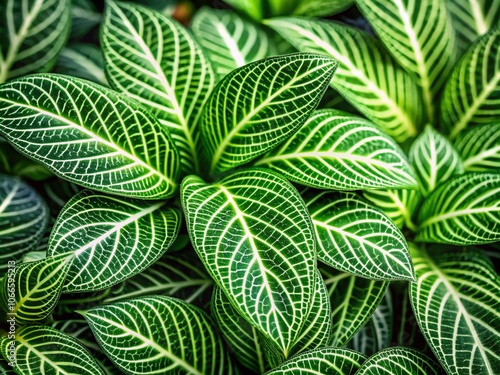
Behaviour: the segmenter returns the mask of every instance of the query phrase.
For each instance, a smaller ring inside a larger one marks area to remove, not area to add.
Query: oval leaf
[[[468,171],[500,171],[500,122],[496,123],[477,126],[465,132],[457,138],[455,146],[463,161],[464,168]]]

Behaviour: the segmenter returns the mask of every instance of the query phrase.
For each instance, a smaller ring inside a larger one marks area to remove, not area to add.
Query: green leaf
[[[53,176],[51,172],[49,171],[42,165],[25,157],[17,152],[3,137],[0,143],[0,173],[3,173],[35,181],[41,181]]]
[[[428,120],[433,121],[436,114],[436,104],[439,92],[455,62],[456,53],[455,46],[455,33],[445,5],[445,1],[427,0],[392,0],[388,1],[366,0],[356,0],[356,4],[382,41],[384,45],[400,65],[413,76],[420,87],[427,114]]]
[[[338,64],[332,59],[314,54],[293,54],[274,57],[252,63],[233,71],[218,84],[212,93],[204,109],[202,120],[203,144],[211,161],[210,172],[221,172],[246,163],[281,143],[302,126],[317,106]]]
[[[352,273],[363,277],[381,280],[414,280],[414,273],[408,251],[408,247],[404,236],[391,220],[378,210],[353,193],[325,192],[307,194],[305,198],[306,204],[312,219],[318,242],[318,259],[322,262],[343,271]]]
[[[316,17],[330,16],[344,11],[351,7],[354,3],[354,0],[300,0],[298,5],[293,12],[294,15],[299,15],[303,16]]]
[[[264,22],[278,32],[301,52],[312,52],[325,54],[338,60],[339,65],[331,84],[334,88],[362,113],[378,125],[388,134],[399,142],[403,142],[409,138],[415,136],[422,119],[422,105],[417,86],[406,72],[401,69],[376,39],[361,31],[335,22],[310,19],[294,18],[276,18]]]
[[[97,307],[84,311],[80,311],[91,327],[94,334],[105,353],[117,367],[127,373],[141,374],[178,373],[185,373],[201,375],[218,374],[233,374],[233,369],[230,359],[224,348],[222,340],[216,335],[210,318],[200,309],[175,298],[160,296],[138,298]]]
[[[500,122],[496,123],[477,126],[464,132],[455,142],[455,146],[462,159],[465,170],[470,171],[496,171],[500,170]]]
[[[369,121],[343,112],[332,110],[321,110],[315,112],[298,131],[279,147],[271,151],[261,159],[257,161],[255,165],[264,165],[278,171],[294,182],[317,188],[339,190],[351,190],[371,188],[392,187],[400,188],[407,187],[416,187],[416,182],[406,157],[403,152],[393,140]]]
[[[100,290],[120,282],[146,269],[164,253],[175,239],[180,228],[181,214],[177,209],[167,208],[165,201],[153,203],[110,196],[85,190],[72,198],[65,206],[59,215],[52,231],[48,246],[48,256],[69,255],[74,256],[64,287],[64,292],[79,292]]]
[[[0,133],[22,153],[32,159],[39,161],[58,176],[86,187],[115,194],[146,199],[168,198],[175,193],[179,162],[177,151],[170,137],[151,114],[135,102],[110,90],[76,78],[54,75],[37,75],[14,80],[0,87]]]
[[[102,15],[98,12],[92,0],[71,0],[71,27],[70,38],[73,39],[81,38],[95,27],[98,26],[102,19]]]
[[[481,244],[495,242],[500,240],[500,174],[492,173],[472,173],[457,177],[448,181],[437,189],[425,200],[418,213],[418,232],[416,240],[422,242],[432,242],[462,245]]]
[[[261,20],[263,16],[263,7],[262,0],[223,0],[228,4],[237,9],[245,13],[252,18],[257,21]]]
[[[323,275],[330,299],[332,308],[332,321],[333,323],[332,338],[329,345],[336,347],[341,347],[345,345],[362,326],[366,324],[382,300],[387,290],[389,282],[372,280],[363,278],[322,265],[320,270]]]
[[[3,0],[0,5],[0,84],[11,78],[37,72],[48,72],[54,64],[58,54],[65,44],[69,33],[71,0]]]
[[[104,62],[101,49],[100,48],[92,44],[77,43],[79,44],[72,44],[62,50],[57,61],[54,71],[59,73],[90,80],[104,86],[108,85],[107,79],[104,72]]]
[[[214,74],[208,60],[188,30],[171,18],[144,7],[135,5],[108,1],[101,36],[101,41],[106,64],[106,73],[113,88],[130,96],[145,105],[159,120],[163,127],[169,131],[180,153],[182,169],[189,173],[199,172],[200,137],[198,126],[203,106],[214,85]]]
[[[359,353],[348,349],[332,348],[322,348],[314,350],[295,356],[278,367],[270,371],[265,373],[265,375],[281,375],[296,374],[304,375],[309,374],[338,375],[353,375],[360,367],[366,357]]]
[[[464,173],[464,169],[461,159],[459,155],[451,143],[443,136],[429,125],[427,125],[424,130],[415,141],[412,145],[409,152],[409,159],[418,177],[420,185],[420,189],[424,197],[428,195],[440,184],[448,180],[454,175],[459,175]]]
[[[412,306],[421,330],[436,356],[449,374],[491,374],[500,373],[500,328],[497,324],[500,320],[500,300],[497,295],[500,288],[500,278],[493,268],[491,262],[478,251],[471,249],[455,251],[443,249],[441,245],[430,252],[412,245],[411,250],[418,281],[410,285],[410,293]]]
[[[469,48],[464,56],[459,60],[448,79],[441,99],[441,125],[449,134],[450,139],[456,138],[459,133],[468,127],[489,123],[500,120],[500,22],[492,30],[480,38]]]
[[[21,375],[58,374],[99,375],[105,375],[86,348],[74,338],[51,327],[35,325],[20,328],[16,334],[15,347],[16,373]],[[5,336],[0,343],[2,354],[9,361],[9,348],[12,341]]]
[[[9,261],[17,261],[21,259],[24,254],[34,249],[42,237],[45,230],[48,224],[49,214],[47,205],[37,192],[31,187],[17,178],[0,174],[0,271],[5,271],[8,267]]]
[[[443,373],[442,368],[433,360],[424,354],[414,349],[403,347],[395,347],[382,350],[367,359],[355,375],[437,375]]]
[[[300,334],[308,313],[315,285],[315,242],[312,225],[306,208],[296,189],[283,178],[276,174],[263,169],[245,169],[231,174],[213,185],[206,184],[196,176],[185,177],[181,187],[181,199],[193,245],[211,275],[243,317],[273,342],[286,358]]]
[[[247,64],[267,57],[271,48],[272,41],[264,29],[231,11],[223,10],[217,10],[205,7],[196,12],[191,22],[191,27],[198,41],[208,54],[216,72],[220,78],[228,74],[233,70]]]

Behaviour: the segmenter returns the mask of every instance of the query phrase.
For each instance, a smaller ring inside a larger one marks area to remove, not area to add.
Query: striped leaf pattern
[[[420,190],[425,198],[431,192],[440,184],[446,181],[454,175],[459,175],[464,173],[464,169],[461,159],[459,155],[453,146],[445,137],[435,130],[428,124],[424,130],[414,142],[411,147],[409,153],[409,159],[418,177],[420,185]]]
[[[34,249],[37,244],[41,239],[48,224],[49,214],[48,207],[42,198],[35,190],[25,183],[18,179],[7,175],[0,174],[0,271],[5,271],[8,266],[8,261],[17,261],[21,259],[24,254]]]
[[[104,373],[86,348],[77,340],[67,334],[63,333],[52,327],[37,325],[33,325],[20,328],[16,333],[15,348],[16,367],[15,367],[16,373],[22,375],[39,375],[43,374],[60,375],[105,375]],[[9,349],[11,341],[4,337],[0,342],[1,351],[5,359],[9,358]]]
[[[410,294],[412,306],[421,330],[436,356],[448,374],[494,374],[500,372],[500,311],[500,300],[497,295],[500,288],[500,279],[489,260],[479,252],[469,248],[465,250],[445,250],[442,246],[427,250],[412,246],[411,250],[417,276],[418,282],[410,284]]]
[[[455,146],[462,159],[465,170],[470,171],[500,171],[500,122],[473,127],[457,138]]]
[[[200,309],[175,298],[160,296],[138,298],[96,307],[80,312],[88,322],[97,340],[105,353],[119,369],[129,374],[189,373],[195,375],[208,375],[212,374],[229,375],[234,374],[233,365],[220,337],[216,334],[210,318]]]
[[[203,145],[211,161],[210,172],[215,173],[225,171],[248,162],[282,142],[301,127],[317,106],[329,83],[337,65],[333,59],[314,54],[291,54],[283,56],[273,57],[248,64],[232,72],[221,81],[212,93],[205,107],[202,118]]]
[[[59,215],[53,227],[48,246],[48,256],[65,255],[74,257],[64,286],[64,292],[78,292],[99,290],[118,283],[144,270],[161,256],[175,239],[180,228],[181,216],[179,210],[165,207],[166,201],[153,203],[110,196],[85,190],[71,198]]]
[[[454,68],[446,84],[441,101],[441,125],[449,134],[450,139],[456,138],[458,134],[468,127],[489,123],[500,120],[500,22],[486,34],[477,40],[467,51]]]
[[[0,133],[21,152],[32,159],[39,161],[58,176],[86,187],[115,194],[146,199],[168,198],[176,192],[179,160],[178,153],[170,137],[149,112],[128,98],[86,81],[58,75],[35,75],[11,81],[0,88]]]
[[[395,141],[370,122],[362,118],[353,116],[344,112],[333,110],[320,110],[315,112],[297,132],[278,148],[271,151],[254,164],[258,166],[263,165],[274,169],[293,181],[304,185],[322,189],[343,190],[351,190],[373,188],[391,188],[416,187],[416,182],[406,157]]]
[[[312,194],[304,196],[315,230],[318,243],[318,259],[322,262],[343,271],[352,273],[363,277],[381,280],[414,280],[414,275],[405,238],[398,228],[381,212],[363,200],[353,193],[343,193],[325,192]]]
[[[96,46],[92,44],[76,43],[68,46],[62,50],[57,61],[54,71],[59,73],[90,80],[104,86],[108,86],[107,78],[106,78],[104,70],[104,61],[101,50]]]
[[[234,12],[225,10],[217,10],[205,7],[195,13],[190,26],[198,41],[208,54],[217,75],[221,78],[228,74],[233,70],[247,64],[264,58],[268,56],[271,49],[271,45],[272,41],[267,33],[255,23],[251,22]]]
[[[3,0],[0,5],[0,84],[11,78],[33,73],[49,71],[54,64],[58,54],[65,44],[69,33],[71,0]]]
[[[494,173],[470,173],[450,180],[432,193],[424,202],[418,213],[418,232],[416,240],[422,242],[432,242],[462,245],[481,244],[495,242],[500,240],[500,174]]]
[[[445,1],[441,0],[391,0],[382,2],[375,0],[356,0],[356,4],[391,54],[406,71],[416,78],[421,91],[429,122],[434,120],[436,111],[435,104],[440,90],[454,64],[456,55],[455,46],[455,35],[451,20],[447,13]]]
[[[135,5],[108,1],[101,36],[101,41],[106,64],[106,72],[111,86],[137,100],[146,106],[157,116],[160,122],[170,133],[180,153],[183,170],[189,173],[199,172],[200,136],[198,126],[202,108],[214,84],[214,73],[202,50],[186,29],[176,21],[156,11]]]
[[[246,169],[231,174],[213,185],[206,184],[199,177],[189,176],[183,182],[181,188],[181,199],[193,245],[211,275],[243,317],[274,343],[286,359],[300,334],[309,310],[315,283],[315,243],[312,225],[306,208],[297,191],[284,178],[264,169]]]
[[[401,69],[375,38],[357,29],[330,21],[296,18],[277,18],[264,22],[278,32],[301,52],[314,52],[328,55],[338,60],[339,66],[331,83],[334,88],[362,113],[378,125],[388,134],[400,143],[417,134],[417,129],[421,122],[423,105],[420,97],[418,88],[408,73]]]

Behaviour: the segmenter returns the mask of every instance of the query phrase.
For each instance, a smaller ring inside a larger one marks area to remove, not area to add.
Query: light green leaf
[[[0,84],[11,78],[37,72],[48,72],[54,64],[58,54],[65,44],[69,33],[71,0],[3,0],[0,4]]]
[[[314,290],[316,256],[313,229],[306,207],[295,188],[279,175],[263,169],[246,169],[232,174],[212,185],[207,184],[194,175],[185,178],[181,187],[181,199],[193,245],[211,275],[241,315],[274,343],[286,359],[300,334],[308,313]]]
[[[270,371],[265,373],[265,375],[286,375],[290,374],[305,375],[309,374],[338,375],[353,375],[360,367],[366,358],[365,356],[357,352],[348,349],[332,348],[323,348],[314,350],[295,356],[278,367]]]
[[[59,215],[52,231],[48,246],[48,256],[69,255],[74,256],[64,287],[64,293],[100,290],[120,282],[146,269],[164,253],[175,239],[180,228],[181,214],[178,210],[166,207],[166,200],[155,203],[110,196],[85,190],[72,198],[65,206]]]
[[[387,1],[367,0],[356,0],[356,4],[382,41],[384,45],[401,66],[416,79],[421,91],[428,119],[432,122],[436,115],[436,104],[439,92],[455,62],[456,55],[455,44],[455,34],[444,0],[391,0]]]
[[[464,167],[468,171],[500,171],[500,122],[482,125],[474,127],[465,132],[456,139],[455,146],[462,158]]]
[[[228,375],[233,374],[233,366],[220,338],[216,334],[210,318],[200,309],[175,298],[160,296],[151,296],[95,307],[86,311],[80,311],[91,327],[94,334],[105,353],[119,369],[127,373],[139,374],[186,373],[197,375],[207,375],[211,374]]]
[[[74,338],[51,327],[35,325],[19,328],[16,334],[15,347],[16,373],[22,375],[52,374],[57,375],[105,375],[86,348]],[[10,344],[12,341],[5,336],[0,343],[2,354],[8,361]]]
[[[330,299],[332,308],[332,321],[333,323],[332,338],[329,345],[336,347],[343,347],[362,326],[366,324],[380,303],[386,292],[389,282],[385,281],[379,281],[363,278],[322,265],[320,269],[323,275]]]
[[[468,127],[489,123],[500,120],[500,22],[492,30],[480,38],[469,48],[464,56],[459,60],[448,79],[441,99],[441,125],[449,134],[450,139],[456,138],[459,133]]]
[[[301,52],[311,52],[325,54],[338,60],[339,66],[331,83],[334,88],[362,113],[382,128],[388,134],[399,142],[403,142],[409,138],[415,136],[422,119],[422,104],[417,85],[412,80],[408,73],[401,69],[376,39],[361,31],[335,22],[301,18],[275,18],[264,22],[278,32]]]
[[[330,16],[335,14],[340,13],[349,8],[354,4],[354,0],[300,0],[298,5],[293,12],[294,15],[299,15],[303,16],[316,17]]]
[[[99,25],[102,20],[102,16],[97,10],[92,0],[71,0],[71,26],[70,39],[82,37],[95,27]]]
[[[442,374],[443,371],[439,364],[424,354],[414,349],[403,347],[392,347],[380,351],[367,359],[355,375],[435,375]]]
[[[104,71],[104,62],[101,49],[100,48],[92,44],[77,43],[79,44],[72,44],[62,50],[57,61],[54,71],[58,73],[70,75],[76,77],[87,79],[107,87],[108,83]]]
[[[476,250],[472,249],[454,251],[446,250],[440,246],[430,251],[411,246],[411,250],[418,281],[410,285],[410,293],[412,306],[421,330],[436,356],[449,374],[491,374],[500,373],[500,328],[498,324],[500,320],[500,300],[497,295],[500,288],[500,279],[489,260]]]
[[[395,141],[370,122],[362,118],[343,112],[332,110],[321,110],[315,112],[298,131],[279,147],[271,151],[261,159],[257,161],[255,165],[263,165],[274,169],[283,174],[290,180],[308,186],[325,189],[342,190],[351,190],[371,188],[392,187],[400,188],[407,187],[416,187],[416,182],[406,157]]]
[[[203,144],[211,161],[210,172],[222,172],[246,163],[281,143],[302,126],[310,115],[316,108],[337,66],[334,60],[323,56],[312,54],[291,54],[283,56],[272,57],[249,64],[232,72],[221,81],[212,93],[204,109],[202,120]]]
[[[0,87],[0,134],[13,144],[18,151],[31,158],[40,162],[57,175],[86,187],[115,194],[146,199],[168,198],[176,192],[179,160],[178,154],[169,135],[149,112],[135,102],[110,90],[76,78],[54,75],[37,75],[14,80]]]
[[[160,122],[170,133],[180,153],[182,169],[189,173],[200,172],[200,143],[198,125],[203,106],[214,85],[214,74],[208,61],[203,52],[188,30],[171,18],[149,9],[135,5],[108,1],[101,36],[101,41],[106,64],[106,73],[113,88],[130,96],[143,104],[156,115]]]
[[[462,245],[481,244],[495,242],[500,240],[500,174],[492,173],[472,173],[453,178],[439,187],[425,200],[419,211],[418,218],[418,232],[416,240],[422,242],[432,242]]]
[[[0,271],[3,272],[8,268],[9,261],[15,262],[20,260],[24,254],[34,249],[42,237],[48,224],[49,214],[47,205],[37,192],[31,187],[17,178],[0,174]]]
[[[252,18],[257,21],[261,20],[263,16],[263,7],[262,0],[223,0],[228,4],[237,9],[245,13]]]
[[[411,147],[409,153],[409,159],[418,177],[420,188],[424,198],[440,184],[446,181],[454,175],[459,175],[464,173],[464,169],[461,159],[459,155],[451,143],[437,131],[433,129],[431,125],[427,125],[424,130],[414,142]]]
[[[343,193],[325,192],[307,194],[304,198],[313,222],[318,242],[318,259],[322,262],[343,271],[352,273],[363,277],[381,280],[414,280],[414,273],[411,263],[405,238],[398,228],[383,213],[366,202],[353,193]]]

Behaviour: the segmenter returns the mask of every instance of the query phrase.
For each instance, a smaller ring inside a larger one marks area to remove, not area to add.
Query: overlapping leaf
[[[373,207],[353,193],[340,193],[327,192],[318,194],[309,194],[305,196],[305,201],[313,222],[318,242],[318,259],[324,263],[343,271],[352,273],[363,277],[382,280],[392,280],[396,279],[413,280],[414,275],[405,238],[398,228],[381,212]]]
[[[57,55],[66,42],[69,33],[71,0],[5,0],[0,3],[0,84],[11,78],[33,73],[49,71],[55,62]]]
[[[82,37],[95,27],[101,22],[102,16],[97,10],[92,0],[71,0],[71,26],[70,39],[74,38],[75,39]]]
[[[242,11],[255,20],[258,21],[262,20],[264,10],[262,4],[262,0],[225,0],[226,3],[239,10]]]
[[[330,16],[341,12],[349,8],[354,4],[354,0],[300,0],[296,8],[294,9],[293,14],[296,15],[314,17]]]
[[[264,165],[276,170],[285,175],[288,179],[304,185],[318,188],[338,190],[351,190],[371,188],[416,187],[416,182],[406,157],[394,140],[368,121],[341,111],[331,110],[321,110],[315,112],[298,131],[279,147],[271,151],[261,159],[257,161],[256,165]]]
[[[179,162],[178,153],[169,135],[149,112],[128,98],[89,82],[70,77],[51,75],[35,75],[11,81],[0,88],[0,133],[25,155],[40,162],[56,174],[68,180],[90,188],[120,195],[149,199],[169,198],[176,190]]]
[[[181,198],[192,242],[208,271],[242,316],[273,342],[286,359],[300,333],[307,316],[314,289],[315,271],[315,245],[313,229],[305,206],[297,191],[282,177],[263,169],[248,169],[234,173],[212,185],[206,184],[200,178],[193,176],[187,177],[182,183]]]
[[[500,171],[500,122],[488,124],[474,127],[465,132],[457,138],[455,146],[463,161],[464,168],[468,171]]]
[[[462,245],[479,244],[500,241],[500,174],[494,173],[471,173],[453,178],[434,191],[424,202],[418,213],[418,234],[415,240],[423,242],[435,242]]]
[[[266,20],[266,24],[276,30],[300,51],[326,54],[338,60],[339,66],[331,84],[338,91],[361,112],[378,125],[399,142],[403,142],[409,138],[415,136],[422,119],[422,103],[417,86],[412,80],[409,74],[397,66],[395,62],[379,43],[376,39],[359,30],[334,22],[309,19],[293,18],[278,18]]]
[[[52,176],[52,173],[46,169],[43,165],[27,158],[20,154],[3,138],[0,139],[0,173],[11,175],[36,181],[41,181],[47,179]]]
[[[450,139],[454,139],[465,128],[492,122],[500,120],[500,23],[498,23],[489,32],[477,40],[468,50],[456,65],[447,82],[443,94],[441,104],[441,124],[449,133]]]
[[[108,1],[101,37],[106,64],[106,72],[112,87],[132,97],[148,107],[158,118],[160,122],[171,134],[180,153],[182,168],[187,172],[199,172],[200,137],[198,124],[202,108],[214,84],[214,73],[202,50],[186,29],[176,21],[156,11],[135,5]]]
[[[90,80],[102,85],[107,86],[108,84],[104,69],[104,62],[100,48],[92,44],[79,43],[70,45],[63,49],[60,54],[54,69],[55,72],[69,75]]]
[[[489,260],[478,251],[471,249],[461,251],[443,250],[442,246],[428,251],[411,246],[411,250],[417,276],[418,282],[410,285],[411,303],[421,330],[430,346],[448,374],[494,374],[500,372],[500,311],[500,300],[497,295],[500,288],[500,279]]]
[[[140,272],[149,266],[161,256],[175,239],[180,228],[181,214],[177,209],[167,208],[165,201],[153,203],[110,196],[85,190],[72,198],[65,206],[58,217],[49,240],[48,255],[71,255],[73,259],[64,287],[64,292],[89,291],[102,289],[118,283]]]
[[[220,338],[216,333],[209,317],[200,309],[175,298],[160,296],[144,297],[100,306],[81,312],[89,324],[103,350],[116,366],[127,373],[141,374],[176,373],[187,373],[199,375],[217,374],[222,375],[234,374],[233,366]]]

